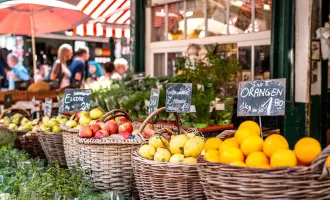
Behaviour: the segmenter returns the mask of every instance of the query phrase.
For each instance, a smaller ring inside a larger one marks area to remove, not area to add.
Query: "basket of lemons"
[[[204,146],[204,138],[197,133],[191,132],[185,132],[180,129],[180,121],[176,113],[177,121],[177,131],[173,132],[165,129],[159,129],[149,138],[148,143],[143,145],[136,151],[132,154],[132,164],[134,171],[134,175],[139,193],[140,199],[160,199],[164,200],[177,199],[205,199],[197,170],[197,158],[203,150]],[[148,122],[160,112],[164,111],[166,108],[161,108],[150,114],[141,126],[139,131],[141,135]]]
[[[206,141],[211,148],[206,150],[203,159],[199,159],[198,164],[198,170],[205,194],[208,199],[236,199],[238,200],[251,198],[256,199],[330,199],[330,178],[329,174],[330,158],[330,148],[329,146],[322,150],[319,142],[313,138],[307,137],[301,139],[297,142],[292,150],[290,150],[287,140],[279,134],[262,134],[265,136],[260,138],[260,129],[257,123],[251,121],[247,121],[242,123],[237,131],[225,131],[215,138],[211,138]]]

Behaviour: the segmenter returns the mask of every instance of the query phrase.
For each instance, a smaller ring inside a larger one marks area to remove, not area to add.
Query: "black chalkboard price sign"
[[[272,79],[268,80],[261,80],[242,82],[239,85],[238,93],[237,116],[279,116],[285,114],[285,101],[286,83],[286,79]]]
[[[52,99],[48,98],[45,99],[44,115],[45,116],[51,117],[52,111],[52,101],[53,103]]]
[[[151,89],[150,101],[149,106],[149,111],[148,109],[149,114],[157,110],[158,108],[159,99],[160,93],[160,89],[153,89],[155,88]]]
[[[65,93],[63,100],[63,112],[68,111],[89,111],[90,109],[91,94],[91,90],[89,89],[67,89],[66,88]]]
[[[166,90],[166,112],[174,112],[189,113],[190,111],[191,102],[192,90],[192,84],[190,83],[178,83],[176,84],[168,84]]]
[[[7,109],[11,107],[12,105],[12,94],[5,94],[4,97],[4,109]]]

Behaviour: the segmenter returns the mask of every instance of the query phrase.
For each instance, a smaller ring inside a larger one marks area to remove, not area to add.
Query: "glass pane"
[[[242,72],[241,72],[239,77],[239,81],[247,81],[252,80],[251,73],[251,48],[252,50],[251,46],[247,46],[249,47],[240,47],[238,48],[239,58],[239,64],[240,64],[242,68]]]
[[[230,9],[229,28],[229,33],[232,34],[238,34],[246,32],[252,32],[251,17],[251,4],[252,0],[230,0]]]
[[[165,76],[165,54],[163,53],[156,53],[158,54],[154,54],[154,76],[156,77]]]
[[[204,15],[205,17],[204,8],[204,4],[205,6],[204,0],[189,0],[191,1],[187,1],[187,9],[186,13],[187,21],[187,39],[197,38],[201,38],[205,37],[205,24]]]
[[[264,0],[262,1],[255,1],[255,11],[256,11],[255,15],[254,30],[255,32],[271,30],[271,12],[272,14],[271,8],[272,4],[272,0]]]
[[[255,68],[254,72],[255,76],[255,80],[260,80],[269,79],[270,77],[270,45],[264,45],[260,46],[256,46],[254,47],[255,53]]]
[[[168,40],[179,40],[184,39],[184,6],[183,2],[177,2],[179,3],[168,4]]]
[[[207,16],[208,18],[208,36],[212,36],[225,35],[227,34],[226,13],[226,0],[220,0],[216,1],[212,0],[208,0]]]
[[[164,41],[165,39],[165,19],[166,15],[165,10],[165,6],[163,5],[161,6],[157,6],[152,8],[152,26],[151,41]]]
[[[215,51],[215,55],[217,55],[224,59],[228,62],[232,60],[233,59],[237,59],[237,43],[232,43],[228,44],[220,44],[216,46]]]
[[[183,56],[182,55],[182,53],[180,52],[170,52],[172,53],[168,53],[167,72],[167,76],[173,76],[175,71],[175,67],[174,69],[175,63],[175,58]]]

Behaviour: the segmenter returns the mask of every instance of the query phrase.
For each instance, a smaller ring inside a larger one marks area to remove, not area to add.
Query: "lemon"
[[[294,151],[298,159],[299,160],[303,163],[307,165],[308,165],[320,154],[322,149],[320,144],[316,139],[308,137],[306,137],[301,139],[295,144]]]
[[[187,157],[186,159],[185,157],[182,163],[185,164],[193,164],[197,163],[197,159],[193,157]]]
[[[252,121],[246,121],[242,123],[241,123],[239,127],[239,129],[246,128],[251,129],[254,133],[259,135],[260,133],[260,128],[259,126],[256,122]]]
[[[167,149],[163,148],[158,148],[154,156],[154,161],[159,162],[168,162],[170,159],[171,155],[169,151]]]
[[[330,165],[330,156],[328,156],[326,160],[326,165],[329,169]]]
[[[234,137],[235,137],[235,138],[239,145],[240,144],[241,144],[244,139],[250,136],[255,135],[260,135],[258,134],[257,134],[252,130],[248,128],[241,128],[237,130]]]
[[[176,154],[172,155],[169,161],[171,163],[177,164],[181,164],[182,163],[184,159],[184,155],[182,154]]]
[[[196,134],[193,132],[185,134],[190,138],[194,138]]]
[[[269,165],[269,161],[267,156],[262,152],[253,152],[249,154],[246,159],[246,165],[249,167],[253,168],[257,166],[264,165]]]
[[[195,137],[190,139],[185,143],[184,148],[184,156],[187,157],[196,157],[200,155],[204,147],[205,142],[203,138],[199,136],[197,136]]]
[[[224,149],[220,154],[220,158],[219,160],[221,163],[228,164],[238,161],[244,161],[244,156],[242,152],[239,148],[235,147],[231,147]]]
[[[142,157],[146,159],[152,160],[156,151],[154,147],[150,145],[144,145],[140,147],[138,151],[138,154]]]
[[[289,149],[289,146],[287,141],[282,135],[276,134],[272,134],[266,138],[264,142],[263,149],[264,153],[270,158],[275,151],[279,149]]]
[[[220,155],[222,151],[227,148],[231,147],[235,147],[239,148],[239,144],[237,142],[235,138],[230,138],[225,140],[220,144],[219,149],[219,150]]]
[[[295,154],[292,150],[286,149],[277,149],[272,155],[270,159],[270,165],[272,168],[279,167],[293,167],[297,165],[297,159]]]
[[[210,149],[210,150],[206,152],[203,158],[206,160],[210,162],[220,162],[219,151],[215,149]]]
[[[271,169],[271,166],[268,164],[261,164],[259,165],[255,165],[254,168],[268,169]]]
[[[210,138],[205,142],[204,147],[204,151],[206,152],[210,149],[216,149],[218,150],[220,145],[222,142],[222,140],[218,138]]]
[[[189,139],[189,137],[185,135],[178,135],[174,137],[173,136],[171,137],[170,144],[169,143],[171,153],[174,154],[178,153],[183,154],[184,147],[186,143]]]
[[[157,148],[162,147],[168,147],[169,145],[168,141],[162,136],[155,135],[153,136],[149,139],[149,145],[150,145],[157,149]]]
[[[232,163],[230,163],[230,165],[235,166],[243,167],[247,167],[247,166],[244,162],[240,161],[236,161]]]
[[[263,145],[264,141],[263,140],[260,136],[254,135],[252,136],[250,136],[244,139],[241,144],[241,149],[244,154],[244,155],[248,156],[249,154],[253,152],[262,151],[263,149]]]

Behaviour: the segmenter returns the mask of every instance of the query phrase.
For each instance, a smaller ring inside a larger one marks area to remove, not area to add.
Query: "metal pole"
[[[32,42],[32,51],[33,67],[34,75],[36,75],[37,69],[36,65],[36,61],[35,56],[36,56],[35,41],[35,31],[34,24],[33,15],[31,7],[31,4],[29,4],[30,10],[30,22]]]

